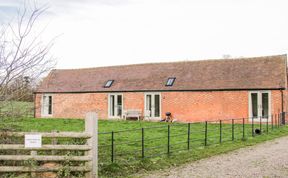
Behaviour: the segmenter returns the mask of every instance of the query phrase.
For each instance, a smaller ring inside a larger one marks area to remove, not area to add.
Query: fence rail
[[[20,173],[27,172],[56,172],[62,169],[60,168],[62,167],[48,168],[39,167],[31,168],[23,166],[1,166],[0,169],[0,173],[13,172],[22,172]],[[75,172],[87,172],[91,171],[91,168],[83,167],[85,166],[79,166],[75,167],[71,166],[73,167],[69,167],[69,170]]]
[[[17,161],[25,161],[29,160],[42,161],[63,161],[67,160],[72,161],[91,161],[92,159],[92,157],[90,156],[55,156],[45,155],[41,156],[33,155],[0,155],[0,160],[5,161],[12,161],[10,160]]]
[[[87,151],[92,149],[92,146],[86,145],[43,145],[42,147],[38,148],[24,148],[26,147],[22,144],[4,144],[0,145],[0,150],[33,150],[37,151],[50,150],[67,150],[74,151],[72,150],[79,151]]]
[[[40,133],[42,137],[51,138],[91,138],[93,135],[90,133],[84,133],[86,132],[81,133],[73,132],[61,132],[57,133],[49,132],[42,132]],[[0,136],[13,137],[23,137],[27,134],[36,134],[40,132],[0,132]]]

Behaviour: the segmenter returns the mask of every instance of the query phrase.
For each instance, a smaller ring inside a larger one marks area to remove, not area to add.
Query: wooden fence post
[[[85,132],[91,134],[92,136],[91,138],[87,139],[87,142],[88,144],[92,149],[88,151],[88,157],[89,155],[92,159],[91,161],[87,163],[87,166],[91,167],[91,171],[87,173],[86,174],[86,178],[97,178],[98,176],[98,120],[97,113],[93,112],[89,112],[86,114],[85,123]]]
[[[37,156],[37,151],[32,150],[31,152],[30,150],[30,155],[33,156]],[[36,178],[37,176],[38,175],[34,172],[31,172],[30,174],[31,178]],[[37,133],[37,131],[35,130],[31,130],[31,133]]]
[[[57,138],[52,138],[51,141],[52,146],[53,145],[57,145]],[[52,150],[51,154],[52,152],[52,155],[56,155],[56,150]],[[57,130],[52,130],[52,133],[57,133]]]

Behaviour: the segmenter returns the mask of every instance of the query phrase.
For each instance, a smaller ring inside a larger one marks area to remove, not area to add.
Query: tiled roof
[[[35,92],[95,92],[118,91],[158,91],[162,90],[166,91],[173,90],[210,90],[267,89],[273,89],[286,88],[287,83],[286,66],[287,55],[279,55],[275,56],[271,56],[248,58],[211,60],[191,61],[160,63],[139,64],[118,66],[77,69],[60,69],[52,70]],[[177,77],[173,86],[165,86],[166,82],[169,77]],[[114,80],[112,86],[108,88],[103,87],[108,80]]]

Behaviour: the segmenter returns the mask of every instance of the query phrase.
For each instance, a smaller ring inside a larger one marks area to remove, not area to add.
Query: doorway
[[[265,119],[269,119],[270,121],[271,109],[271,92],[269,91],[251,91],[253,92],[249,92],[249,118],[252,119],[252,118],[256,121],[260,121],[260,118]]]
[[[109,118],[122,118],[123,104],[123,95],[121,94],[109,94],[108,107],[108,114]]]
[[[146,93],[145,96],[145,110],[147,114],[148,112],[149,117],[153,119],[160,119],[161,115],[161,97],[159,93]]]

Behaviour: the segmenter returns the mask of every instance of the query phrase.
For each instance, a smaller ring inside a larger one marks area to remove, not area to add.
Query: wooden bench
[[[138,120],[139,121],[142,114],[141,110],[137,109],[128,109],[130,110],[126,110],[124,111],[124,115],[123,115],[125,120],[128,118],[137,118]]]

